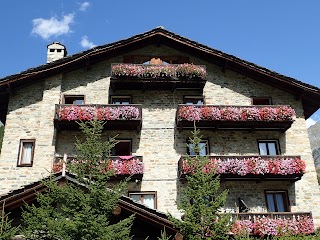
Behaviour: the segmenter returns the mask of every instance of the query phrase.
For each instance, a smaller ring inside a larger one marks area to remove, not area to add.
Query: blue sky
[[[158,26],[163,26],[168,30],[201,43],[233,55],[320,88],[320,58],[320,0],[299,1],[295,0],[266,0],[262,1],[250,0],[197,0],[164,0],[160,1],[132,0],[113,1],[93,0],[89,1],[77,0],[32,0],[26,1],[20,0],[0,1],[0,25],[1,29],[0,46],[1,50],[0,59],[0,78],[46,63],[46,46],[54,41],[59,41],[66,46],[69,54],[80,52],[97,45],[101,45],[123,39],[152,29]],[[317,111],[308,121],[308,125],[312,124],[320,119],[320,111]]]

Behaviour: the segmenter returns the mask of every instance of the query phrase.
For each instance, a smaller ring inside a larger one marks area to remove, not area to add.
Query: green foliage
[[[3,206],[1,213],[0,220],[0,240],[8,240],[13,238],[17,233],[19,229],[20,228],[14,227],[13,226],[12,228],[11,223],[13,221],[9,220],[8,214],[5,214],[4,209],[4,203]]]
[[[2,145],[4,133],[4,126],[0,126],[0,154],[1,152]]]
[[[192,137],[188,140],[193,146],[191,150],[196,153],[198,153],[197,156],[192,157],[188,157],[187,161],[191,162],[191,165],[196,167],[193,173],[189,176],[187,176],[187,184],[186,188],[182,190],[182,195],[180,203],[178,203],[178,209],[182,210],[184,214],[182,222],[172,217],[169,218],[177,228],[179,228],[185,240],[197,240],[204,239],[208,240],[215,239],[228,239],[228,235],[226,233],[231,229],[230,214],[222,214],[221,210],[225,203],[228,192],[227,190],[222,191],[220,188],[220,182],[219,177],[215,176],[212,169],[205,172],[203,171],[204,167],[208,161],[208,157],[199,155],[201,149],[200,144],[201,140],[200,131],[195,129],[192,133]]]
[[[95,166],[98,164],[105,164],[104,159],[108,158],[111,149],[114,144],[113,138],[110,143],[101,141],[101,135],[103,127],[102,123],[98,121],[93,121],[86,123],[79,123],[86,138],[84,142],[76,139],[76,147],[79,152],[78,159],[78,163],[71,166],[72,171],[76,174],[78,183],[77,184],[70,181],[60,186],[55,181],[49,180],[43,183],[49,188],[46,194],[38,194],[37,198],[39,206],[32,205],[26,207],[23,213],[23,219],[25,223],[24,235],[29,239],[45,240],[71,240],[75,239],[84,240],[123,240],[132,239],[129,235],[133,220],[133,216],[117,223],[111,223],[112,213],[116,206],[118,201],[126,187],[126,181],[112,186],[107,185],[107,181],[111,175],[110,173],[105,174],[90,166]]]
[[[167,236],[165,229],[162,231],[161,232],[161,237],[158,237],[158,240],[168,240],[172,239],[171,236]]]

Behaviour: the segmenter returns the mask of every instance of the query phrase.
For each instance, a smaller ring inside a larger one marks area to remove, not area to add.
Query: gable
[[[116,56],[125,55],[134,49],[139,49],[153,44],[160,46],[164,45],[184,53],[212,63],[218,66],[224,72],[230,70],[287,92],[294,95],[297,100],[302,101],[305,118],[309,117],[320,107],[320,89],[292,78],[280,74],[233,56],[201,44],[161,28],[155,28],[153,30],[119,41],[101,46],[76,54],[69,56],[51,63],[27,70],[23,72],[0,79],[0,99],[4,99],[0,101],[0,110],[5,109],[8,95],[14,93],[15,89],[24,87],[38,81],[42,81],[45,78],[58,74],[69,72],[75,69],[82,68],[90,69],[91,65]]]

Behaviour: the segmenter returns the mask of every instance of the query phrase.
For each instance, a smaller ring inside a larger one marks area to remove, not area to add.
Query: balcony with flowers
[[[81,105],[65,104],[56,104],[55,111],[55,119],[54,117],[55,126],[60,130],[69,130],[80,129],[76,121],[89,121],[95,119],[107,122],[104,126],[105,129],[133,129],[140,130],[142,123],[142,108],[140,104],[135,104],[125,105],[115,104],[105,105],[93,104],[89,105],[85,104]]]
[[[243,235],[241,236],[253,235],[265,238],[273,236],[304,235],[308,235],[314,233],[314,224],[312,218],[311,212],[299,212],[295,213],[289,212],[270,212],[268,213],[238,213],[232,214],[232,218],[236,220],[235,221],[232,227],[230,234],[235,235]]]
[[[214,171],[218,176],[219,174],[222,181],[243,180],[252,180],[256,181],[271,180],[288,180],[294,182],[301,179],[301,178],[305,172],[306,166],[305,162],[301,158],[300,156],[208,156],[208,163],[204,166],[203,171],[208,172]],[[179,161],[178,166],[178,176],[182,181],[188,175],[192,174],[195,170],[197,163],[194,158],[188,159],[188,156],[182,156]]]
[[[100,171],[104,173],[108,171],[113,171],[114,175],[110,180],[119,180],[124,179],[130,176],[130,180],[141,180],[143,176],[144,170],[143,156],[110,156],[108,160],[102,160],[103,164],[96,166],[89,166],[92,167],[97,167]],[[53,172],[56,173],[62,171],[64,163],[65,161],[66,170],[68,170],[69,166],[74,164],[78,164],[84,161],[80,160],[77,160],[73,157],[69,156],[64,159],[63,157],[56,157],[53,166]]]
[[[156,89],[173,90],[176,88],[198,88],[203,89],[206,82],[206,66],[189,64],[171,64],[161,65],[139,64],[125,64],[115,63],[111,65],[111,87],[113,90],[122,89],[132,89],[137,90]]]
[[[179,104],[176,114],[176,121],[178,129],[182,130],[185,129],[194,129],[194,121],[198,129],[208,129],[221,130],[225,129],[236,130],[275,130],[284,132],[290,128],[295,119],[295,110],[289,106],[281,105],[231,106],[205,105],[185,105]]]

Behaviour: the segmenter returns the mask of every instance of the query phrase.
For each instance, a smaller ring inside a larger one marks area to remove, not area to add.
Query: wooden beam
[[[225,73],[228,67],[229,62],[230,61],[226,60],[225,59],[224,64],[222,68],[222,72]]]
[[[10,83],[7,83],[6,91],[8,92],[11,97],[14,93],[12,86],[11,87]]]
[[[91,70],[91,64],[90,59],[88,56],[86,59],[86,69],[87,71]]]
[[[301,89],[297,94],[295,99],[298,101],[300,101],[302,98],[306,93],[307,92],[303,89]]]

